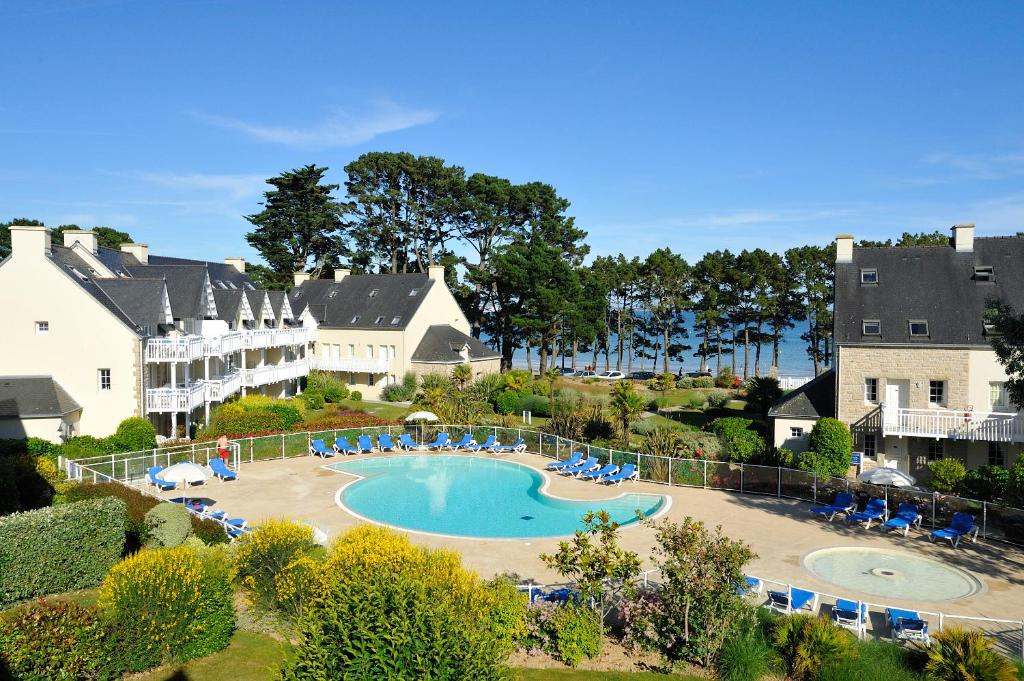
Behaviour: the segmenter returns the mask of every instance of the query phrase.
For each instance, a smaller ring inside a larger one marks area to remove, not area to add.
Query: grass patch
[[[168,667],[131,677],[134,681],[200,681],[268,681],[278,677],[278,671],[288,654],[287,644],[264,635],[239,631],[234,636],[228,648],[215,654],[174,667]]]
[[[688,675],[664,674],[653,672],[607,672],[583,670],[561,669],[515,669],[515,677],[516,681],[582,681],[586,680],[603,681],[698,681],[699,677]]]
[[[346,399],[336,404],[341,408],[368,413],[383,419],[396,420],[404,418],[412,410],[407,406],[385,402],[363,400],[355,401],[350,399]]]

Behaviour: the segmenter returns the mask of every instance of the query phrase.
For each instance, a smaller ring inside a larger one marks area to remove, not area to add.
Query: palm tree
[[[464,390],[471,381],[472,379],[472,367],[467,363],[461,363],[452,368],[452,380],[457,385],[460,390]]]
[[[634,385],[631,381],[621,380],[615,384],[611,392],[610,408],[621,428],[624,447],[629,448],[630,426],[645,409],[646,405],[642,396],[636,392]]]

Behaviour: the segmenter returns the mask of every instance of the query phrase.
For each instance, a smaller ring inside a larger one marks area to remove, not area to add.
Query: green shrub
[[[682,377],[677,379],[676,384],[677,389],[691,389],[695,387],[694,383],[694,379],[690,377]]]
[[[495,401],[495,407],[498,413],[507,415],[515,413],[520,401],[523,397],[520,393],[512,391],[506,391],[499,394]]]
[[[412,401],[415,397],[418,385],[418,380],[415,372],[406,372],[403,377],[402,382],[389,385],[382,390],[381,396],[384,401],[398,402],[399,401]]]
[[[707,376],[703,376],[694,378],[693,387],[699,389],[711,389],[715,387],[715,382],[714,378]]]
[[[304,393],[303,398],[291,400],[276,399],[260,395],[251,395],[232,402],[227,402],[214,409],[208,425],[203,430],[200,435],[204,437],[214,438],[221,435],[236,437],[256,433],[290,430],[302,421],[303,413],[307,404]]]
[[[131,417],[123,420],[118,426],[115,433],[110,438],[112,446],[116,451],[125,452],[134,452],[147,449],[153,449],[156,445],[156,431],[154,426],[146,419],[139,417]]]
[[[351,400],[356,402],[361,401],[363,397],[361,391],[354,390],[351,391],[349,396]]]
[[[306,391],[318,392],[325,395],[330,391],[339,390],[347,392],[347,386],[335,373],[316,370],[312,370],[308,375],[306,379]]]
[[[228,543],[230,539],[226,533],[224,528],[221,524],[210,518],[202,518],[194,514],[189,514],[189,518],[191,525],[192,535],[199,539],[208,545],[212,545]]]
[[[852,436],[846,424],[832,417],[826,417],[818,420],[812,428],[808,442],[808,449],[815,455],[807,457],[801,456],[798,465],[805,470],[812,470],[821,475],[836,476],[844,476],[849,469],[852,450]],[[805,468],[804,463],[805,459],[813,467]]]
[[[1017,679],[1016,669],[1012,663],[993,649],[991,642],[982,631],[965,629],[958,627],[950,627],[934,635],[932,639],[932,645],[928,648],[925,669],[927,676],[938,681],[1013,681]]]
[[[314,551],[318,546],[313,538],[313,531],[311,527],[284,520],[270,520],[240,538],[234,558],[237,578],[246,589],[255,603],[266,610],[278,607],[276,579],[288,566],[301,557]]]
[[[716,390],[707,394],[706,400],[708,408],[717,410],[724,409],[728,404],[730,400],[728,393]]]
[[[687,397],[686,403],[689,408],[696,410],[703,410],[707,402],[705,396],[700,394],[694,394]]]
[[[746,390],[747,406],[761,418],[765,417],[773,403],[783,396],[783,392],[780,387],[779,380],[774,377],[756,376],[748,379],[745,386]]]
[[[126,535],[126,550],[132,552],[143,546],[148,538],[145,517],[150,510],[161,503],[159,500],[120,483],[106,482],[102,483],[80,483],[69,485],[62,496],[65,503],[109,497],[119,498],[125,503],[127,511],[125,531]]]
[[[840,663],[855,656],[857,652],[853,635],[824,618],[810,615],[795,614],[780,617],[775,624],[773,635],[775,645],[782,655],[786,663],[790,677],[797,680],[811,678],[817,670],[826,665]]]
[[[48,506],[53,500],[55,493],[55,485],[60,477],[52,461],[47,458],[42,458],[26,453],[0,456],[0,515],[22,511],[30,511]]]
[[[233,595],[230,582],[230,564],[222,550],[211,548],[199,550],[186,545],[175,548],[144,550],[115,565],[103,582],[99,594],[98,607],[118,629],[128,670],[140,671],[169,662],[181,662],[209,655],[227,646],[234,629]]]
[[[98,584],[113,564],[120,559],[124,549],[127,512],[123,500],[106,498],[46,508],[0,518],[0,607],[40,595],[77,590]]]
[[[76,459],[92,457],[108,454],[114,451],[112,442],[106,438],[98,438],[87,435],[71,437],[60,446],[60,452],[63,457],[70,459]]]
[[[960,486],[960,493],[971,498],[983,501],[999,501],[1005,496],[1010,478],[1008,470],[1000,466],[985,465],[981,469],[968,471]]]
[[[952,494],[959,488],[967,473],[965,466],[958,458],[941,458],[930,462],[927,466],[931,474],[929,484],[934,490],[944,494]]]
[[[725,443],[725,450],[729,460],[739,462],[750,462],[760,460],[768,448],[764,438],[754,431],[747,430],[735,433],[732,438]]]
[[[528,394],[521,397],[516,407],[516,413],[524,411],[529,411],[535,416],[547,417],[551,415],[551,410],[549,398],[540,395],[532,394]]]
[[[557,609],[552,617],[552,627],[554,631],[553,645],[560,659],[571,667],[577,667],[584,657],[589,658],[595,657],[600,653],[603,633],[599,615],[595,610],[584,606],[566,605]]]
[[[1024,456],[1018,456],[1014,463],[1009,469],[1005,499],[1007,503],[1017,507],[1024,505]]]
[[[856,643],[857,656],[826,664],[815,672],[814,677],[815,681],[925,681],[925,677],[915,671],[916,661],[912,659],[916,652],[895,644],[868,640]]]
[[[490,627],[500,643],[510,654],[527,633],[526,618],[526,611],[528,600],[527,595],[518,589],[516,583],[507,577],[499,576],[486,582],[487,595],[490,601],[491,616],[490,621]]]
[[[147,531],[147,547],[172,548],[181,545],[191,533],[192,528],[189,511],[182,505],[170,503],[159,503],[146,514],[145,519]]]
[[[743,632],[728,639],[721,650],[717,665],[720,678],[724,681],[758,681],[768,675],[773,669],[778,658],[774,650],[758,632]]]
[[[88,681],[120,678],[124,670],[117,663],[117,641],[110,628],[100,618],[95,608],[88,608],[65,601],[40,602],[20,606],[0,617],[0,678],[32,680]]]
[[[750,419],[741,417],[723,417],[716,419],[708,426],[709,430],[725,440],[729,438],[738,432],[745,431],[751,428],[754,422]]]
[[[729,367],[722,367],[719,371],[714,379],[714,387],[726,389],[733,387],[735,377],[731,368]]]
[[[326,400],[324,394],[313,391],[307,391],[302,394],[302,398],[307,408],[316,410],[324,408]]]
[[[348,387],[340,386],[331,386],[324,391],[323,394],[325,401],[329,403],[337,403],[342,401],[348,397],[349,393]]]
[[[721,460],[723,453],[722,443],[719,437],[712,433],[702,432],[682,432],[679,437],[679,456],[683,458],[700,458],[716,460]]]

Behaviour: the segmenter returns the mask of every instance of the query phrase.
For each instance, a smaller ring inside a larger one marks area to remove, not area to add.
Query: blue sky
[[[485,3],[133,2],[61,0],[0,4],[0,220],[16,217],[119,227],[161,253],[214,259],[236,254],[255,257],[242,238],[248,226],[241,215],[257,211],[264,178],[310,162],[332,167],[332,180],[343,183],[345,163],[368,150],[398,150],[437,155],[474,171],[551,183],[567,198],[595,253],[642,255],[665,244],[693,259],[711,248],[784,247],[809,242],[825,243],[841,230],[872,238],[975,221],[981,235],[1024,231],[1024,5],[1017,3],[602,3]]]

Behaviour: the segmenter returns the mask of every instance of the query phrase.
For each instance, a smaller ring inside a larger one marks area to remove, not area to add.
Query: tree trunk
[[[735,322],[731,322],[731,369],[734,376],[736,375],[737,363],[737,331]]]
[[[749,323],[744,322],[743,334],[744,338],[743,342],[744,348],[744,362],[743,375],[744,379],[748,378],[749,374]]]
[[[778,375],[779,371],[779,345],[780,341],[778,329],[773,329],[773,336],[772,341],[773,345],[772,352],[772,365],[773,375]]]
[[[816,377],[818,374],[819,368],[818,345],[815,330],[814,316],[809,311],[808,318],[808,342],[810,346],[814,373]]]
[[[622,358],[624,347],[624,343],[622,333],[622,310],[620,309],[617,314],[617,328],[616,332],[617,338],[617,353],[616,370],[621,371],[622,369]]]
[[[527,364],[527,368],[532,377],[533,371],[532,352],[530,339],[528,336],[525,342]]]
[[[545,336],[540,337],[539,354],[539,371],[541,376],[543,377],[547,369],[548,347],[549,339]]]
[[[669,349],[670,345],[670,336],[671,330],[669,324],[664,327],[664,343],[663,366],[663,373],[669,373],[670,369],[669,363],[670,363]]]
[[[571,367],[574,372],[577,370],[578,340],[578,338],[574,337],[572,344],[572,362]]]

